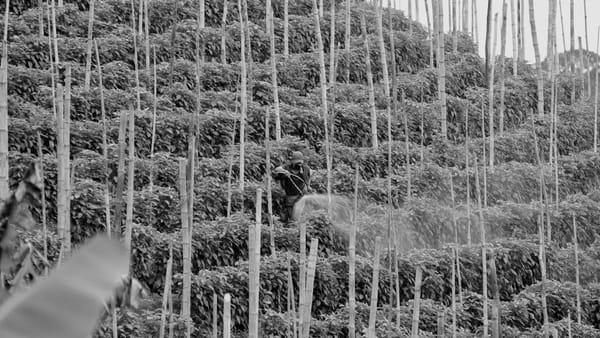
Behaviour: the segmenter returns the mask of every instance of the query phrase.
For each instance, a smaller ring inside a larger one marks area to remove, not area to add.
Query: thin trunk
[[[544,112],[544,87],[543,70],[541,64],[541,60],[538,42],[537,35],[534,12],[535,13],[533,0],[529,0],[529,13],[533,46],[535,53],[535,59],[537,75],[537,108],[539,116],[543,116]]]
[[[433,37],[431,23],[429,10],[428,1],[429,0],[425,0],[425,7],[427,23],[427,29],[428,37],[429,49],[430,67],[433,68],[434,66],[434,49],[433,44],[434,46]],[[434,1],[436,0],[431,0]]]
[[[334,85],[336,78],[336,70],[335,63],[336,59],[335,40],[335,30],[336,26],[335,21],[335,1],[331,1],[330,18],[329,55],[330,60],[329,61],[329,86],[328,88],[332,91],[334,91]],[[334,102],[332,98],[332,106]],[[333,114],[333,108],[332,110],[332,116]],[[333,118],[332,120],[332,126],[333,124]]]
[[[224,299],[223,320],[223,338],[231,338],[231,295],[228,293],[224,295]]]
[[[595,69],[595,83],[594,106],[594,152],[597,153],[598,151],[598,93],[599,89],[598,88],[600,84],[600,64],[599,60],[600,50],[600,26],[598,27],[597,38],[596,60]]]
[[[553,63],[552,60],[554,60],[553,55],[553,51],[554,47],[553,40],[556,35],[556,13],[557,5],[555,0],[549,0],[548,21],[548,25],[547,34],[548,32],[547,41],[547,59],[548,61],[546,65],[547,70],[550,74]]]
[[[587,93],[588,97],[591,97],[591,71],[589,68],[590,64],[589,57],[589,48],[588,27],[587,5],[587,0],[584,0],[584,11],[585,33],[586,50],[585,63],[585,70],[587,77],[587,82],[588,84],[587,89]]]
[[[558,0],[558,4],[560,16],[561,28],[562,35],[563,49],[564,52],[563,55],[564,68],[565,72],[568,68],[567,63],[567,46],[565,34],[564,21],[562,6],[562,0]]]
[[[150,158],[151,162],[149,186],[151,193],[153,190],[153,184],[154,156],[156,137],[156,129],[157,107],[158,103],[157,86],[157,77],[156,54],[156,49],[154,44],[153,47],[153,107],[152,130],[151,143],[150,154]]]
[[[65,214],[64,223],[65,221],[64,253],[66,257],[70,257],[72,244],[71,235],[71,181],[70,140],[70,131],[71,117],[70,113],[71,101],[71,67],[66,65],[65,74],[64,111],[63,123],[64,122],[63,136],[64,146],[63,158],[64,164],[64,188],[65,192],[64,195],[65,199],[64,204],[65,210]]]
[[[433,41],[435,52],[435,59],[434,66],[437,68],[439,65],[440,46],[439,35],[439,30],[438,26],[439,22],[438,7],[438,2],[442,0],[431,0],[432,18],[433,37]],[[439,85],[437,89],[438,93],[438,100],[440,96],[439,91]]]
[[[308,260],[308,265],[306,275],[306,289],[305,294],[306,308],[304,313],[303,332],[302,338],[309,338],[310,334],[310,329],[312,314],[311,316],[312,308],[312,304],[314,284],[315,275],[317,258],[318,248],[318,239],[312,239],[311,242],[309,255]]]
[[[179,0],[175,0],[175,10],[173,16],[173,23],[170,40],[170,54],[169,79],[168,84],[169,82],[169,87],[172,87],[173,83],[174,70],[175,52],[175,48],[176,32],[178,23]],[[135,25],[134,27],[134,34],[135,32]]]
[[[84,91],[88,91],[90,86],[91,76],[92,51],[93,33],[94,11],[95,0],[90,0],[89,5],[89,17],[87,39],[87,46],[86,63],[86,67],[84,83]]]
[[[580,326],[582,324],[581,317],[581,307],[580,284],[580,274],[579,265],[578,248],[577,225],[574,212],[572,215],[573,229],[573,241],[575,260],[575,268],[576,290],[577,322]]]
[[[486,162],[486,144],[485,121],[484,104],[483,100],[483,96],[482,95],[481,102],[481,117],[482,141],[483,145],[482,150],[483,177],[483,192],[484,192],[483,196],[484,206],[487,206],[487,185]]]
[[[476,46],[479,46],[479,42],[478,23],[477,4],[477,0],[473,0],[472,3],[472,16],[473,34],[475,38],[475,42]]]
[[[378,139],[377,114],[375,104],[375,97],[374,90],[373,77],[371,68],[370,51],[367,34],[366,27],[366,22],[365,18],[364,11],[361,11],[361,24],[362,38],[364,42],[364,46],[366,51],[365,58],[366,72],[369,91],[369,105],[371,113],[371,139],[372,147],[375,151],[379,148]]]
[[[223,12],[221,24],[221,63],[223,64],[227,64],[227,34],[226,36],[227,30],[227,22],[228,4],[228,0],[224,0],[223,3]]]
[[[123,193],[124,189],[125,171],[125,143],[126,145],[125,137],[127,125],[128,113],[127,111],[121,111],[118,140],[118,149],[117,186],[115,194],[116,195],[115,218],[113,224],[115,228],[114,232],[118,239],[121,237],[122,221]]]
[[[350,55],[351,41],[351,0],[347,0],[346,2],[345,15],[346,13],[345,28],[345,48],[346,56]],[[351,83],[350,82],[350,67],[348,62],[346,66],[345,79],[347,84]]]
[[[506,61],[505,59],[506,45],[507,14],[508,6],[504,0],[503,7],[503,13],[501,31],[501,47],[500,56],[501,60],[500,73],[500,100],[499,119],[498,134],[502,136],[504,129],[504,122],[505,100],[505,95]]]
[[[299,319],[299,337],[303,338],[304,318],[304,314],[306,311],[306,266],[306,222],[300,222],[300,247],[299,270],[299,311],[298,315]]]
[[[493,26],[492,28],[493,8],[493,0],[488,0],[487,17],[487,23],[485,47],[485,57],[486,77],[489,81],[491,70],[493,64],[492,43],[491,45],[492,39],[492,32]]]
[[[169,291],[169,327],[168,338],[173,338],[174,336],[175,323],[174,319],[173,302],[173,297],[172,286]],[[116,323],[116,319],[114,319],[114,323],[115,331],[117,326]],[[116,336],[113,338],[117,338]],[[115,317],[112,318],[116,318],[116,315]]]
[[[230,147],[229,164],[227,184],[227,219],[231,219],[232,203],[232,176],[233,172],[234,152],[235,141],[236,127],[236,123],[234,120],[234,124],[232,128],[230,140]]]
[[[494,30],[493,47],[490,54],[492,59],[488,79],[488,116],[490,144],[489,145],[489,167],[493,172],[494,166],[494,102],[495,104],[494,95],[495,59],[495,55],[497,44],[497,28],[498,14],[496,13],[494,17]]]
[[[571,312],[572,311],[568,310],[567,317],[567,324],[568,338],[572,338],[572,331],[571,316]]]
[[[332,172],[331,164],[328,123],[328,116],[327,85],[325,62],[325,58],[322,37],[321,33],[319,15],[316,0],[313,0],[313,17],[315,24],[315,33],[317,37],[317,47],[319,55],[320,72],[321,102],[322,114],[324,123],[325,145],[324,143],[325,152],[325,156],[327,167],[327,185],[328,207],[328,213],[330,216],[332,212],[331,197],[331,170]]]
[[[39,131],[36,132],[38,149],[39,170],[39,174],[41,178],[42,178],[40,182],[42,214],[42,223],[43,245],[43,256],[46,261],[48,261],[47,231],[47,213],[46,208],[45,185],[45,179],[44,181],[45,174],[44,161],[43,156],[41,135]],[[44,276],[48,276],[48,266],[45,266],[44,271]]]
[[[444,20],[442,0],[438,0],[438,8],[437,12],[439,16],[438,23],[439,32],[438,65],[438,88],[440,95],[439,97],[441,109],[440,120],[441,131],[441,135],[443,139],[447,139],[447,115],[446,92],[446,88],[445,51],[445,47],[443,25]]]
[[[179,158],[179,185],[180,201],[181,221],[182,243],[183,273],[182,303],[181,315],[182,319],[185,323],[186,327],[186,336],[189,338],[187,332],[189,332],[189,324],[191,324],[191,240],[191,236],[189,222],[188,197],[188,193],[186,185],[188,160],[184,158]]]
[[[265,21],[266,27],[265,31],[270,34],[271,30],[271,26],[272,22],[271,21],[272,11],[272,7],[271,0],[266,0],[265,9]]]
[[[412,36],[413,31],[412,22],[413,18],[412,17],[412,1],[414,0],[408,0],[408,16],[409,34],[411,34]],[[383,7],[383,4],[382,5]]]
[[[324,2],[323,0],[319,0],[318,11],[319,18],[323,17],[324,13]]]
[[[213,304],[212,309],[213,307],[212,318],[212,338],[218,338],[218,298],[216,292],[213,292]]]
[[[56,28],[56,11],[55,0],[51,0],[52,2],[51,8],[52,16],[52,33],[54,49],[54,60],[55,64],[59,65],[58,48],[58,44]],[[5,35],[4,33],[5,38],[4,41],[6,41],[6,38],[7,34],[6,30],[8,26],[9,25],[5,24]],[[8,7],[9,1],[6,1],[7,9]],[[4,17],[8,20],[8,15]]]
[[[10,196],[9,181],[9,169],[8,156],[9,152],[8,133],[8,81],[7,77],[8,71],[8,58],[7,54],[8,46],[8,40],[7,42],[8,33],[9,1],[7,0],[4,16],[5,20],[4,25],[4,30],[2,48],[2,54],[0,66],[0,200],[6,201]]]
[[[145,38],[144,43],[145,41],[145,49],[146,73],[149,78],[151,73],[150,48],[150,30],[149,11],[148,6],[149,8],[149,0],[144,0],[144,11],[145,31],[145,35],[144,33]]]
[[[468,108],[465,114],[465,151],[466,185],[466,193],[467,215],[467,243],[469,247],[472,245],[471,226],[471,218],[470,195],[470,172],[469,168],[470,164],[469,157],[469,137],[468,128],[469,118],[468,120],[469,114]]]
[[[585,79],[584,58],[582,42],[582,39],[580,35],[578,38],[579,51],[580,63],[579,71],[581,80],[581,88],[582,92],[581,96],[585,95],[583,94],[586,88],[585,83]]]
[[[486,249],[487,251],[485,224],[483,214],[483,208],[481,196],[481,191],[479,181],[479,174],[477,160],[475,157],[475,166],[476,186],[478,203],[478,207],[480,222],[481,239],[482,257],[482,282],[483,288],[482,292],[483,302],[483,337],[487,337],[488,333],[488,304],[487,281],[487,266]]]
[[[518,50],[517,33],[517,29],[516,14],[517,10],[515,7],[515,0],[511,0],[511,22],[512,44],[512,52],[513,50],[512,58],[513,76],[517,77],[518,73]]]
[[[281,124],[280,113],[279,96],[277,76],[276,58],[275,47],[275,37],[273,19],[273,12],[271,9],[270,14],[270,25],[271,29],[269,33],[270,35],[271,61],[271,80],[272,84],[273,96],[275,115],[275,138],[278,143],[281,139]]]
[[[270,116],[270,109],[268,109],[265,118],[265,143],[266,155],[265,164],[266,170],[265,177],[266,175],[267,203],[267,213],[270,235],[270,246],[271,254],[274,258],[276,255],[276,251],[274,235],[273,209],[272,200],[272,188],[271,165],[271,151],[270,128],[269,124]]]
[[[246,23],[244,20],[242,12],[242,5],[245,0],[238,0],[240,28],[240,34],[241,78],[241,87],[240,98],[241,102],[240,129],[240,147],[239,170],[239,188],[241,199],[241,208],[243,212],[244,200],[245,176],[245,134],[246,118],[248,103],[247,83],[248,79],[247,71],[246,50],[246,31],[245,27]]]
[[[289,0],[284,0],[284,35],[283,39],[284,45],[284,55],[286,59],[289,55]]]
[[[492,337],[497,338],[501,336],[500,330],[501,326],[500,321],[500,300],[495,259],[495,254],[492,250],[491,256],[489,261],[490,267],[490,272],[492,293],[494,298],[493,300],[492,313]]]
[[[260,242],[262,217],[262,189],[258,188],[256,191],[255,208],[255,224],[249,226],[249,237],[248,241],[249,255],[249,338],[258,338],[259,299],[260,279],[260,250],[261,246]]]
[[[444,338],[445,336],[445,313],[442,311],[440,311],[437,316],[437,337],[440,338]]]
[[[518,0],[519,2],[519,27],[518,34],[520,38],[519,39],[519,61],[521,62],[525,62],[525,12],[526,0]]]
[[[469,0],[463,0],[462,3],[462,31],[465,35],[469,33]]]
[[[243,12],[244,22],[243,26],[245,33],[245,50],[247,54],[246,56],[247,78],[248,98],[251,103],[253,100],[253,59],[251,41],[252,41],[250,28],[249,22],[250,22],[248,14],[248,4],[247,0],[242,0],[243,7]]]
[[[163,295],[161,317],[161,323],[159,333],[159,338],[164,338],[165,334],[166,324],[166,320],[168,308],[168,300],[171,287],[172,277],[171,279],[172,273],[172,266],[173,262],[172,253],[172,245],[170,245],[170,252],[171,254],[168,259],[167,264],[165,279],[165,283]]]
[[[419,337],[419,326],[420,304],[421,294],[422,272],[422,268],[417,265],[415,276],[415,288],[414,293],[413,312],[412,323],[411,338],[415,338]],[[434,0],[432,1],[438,1]]]
[[[199,0],[199,30],[203,30],[205,27],[205,0]],[[201,43],[199,45],[200,50],[201,62],[204,63],[205,61],[205,39],[202,39]]]
[[[106,229],[108,237],[111,237],[112,233],[110,218],[110,189],[109,191],[110,183],[108,160],[107,125],[105,108],[103,83],[102,72],[102,66],[101,66],[99,53],[96,41],[94,41],[98,74],[98,78],[100,95],[100,102],[102,125],[102,143],[103,151],[105,191],[104,195],[105,203],[105,215]]]
[[[370,310],[368,331],[367,334],[367,338],[375,338],[377,307],[378,298],[379,280],[380,259],[381,245],[381,237],[377,236],[375,243],[375,252],[373,270],[373,274],[371,286]]]
[[[453,52],[455,55],[458,51],[458,38],[457,17],[457,0],[452,0],[452,9],[451,7],[452,13],[452,25],[453,45],[452,43]]]
[[[456,314],[456,279],[458,263],[458,247],[459,243],[458,234],[458,226],[456,216],[456,211],[454,191],[452,172],[450,175],[451,201],[452,199],[452,217],[454,232],[455,241],[455,245],[452,250],[453,254],[452,271],[452,298],[452,324],[453,322],[452,334],[453,338],[456,338],[457,321]]]
[[[575,53],[575,43],[574,20],[574,0],[570,0],[570,40],[571,44],[570,49],[570,58],[572,86],[571,95],[571,103],[572,105],[575,101]]]
[[[287,282],[288,290],[288,297],[287,301],[288,313],[289,317],[288,318],[291,327],[287,337],[297,338],[297,321],[296,314],[295,299],[293,281],[291,270],[291,263],[288,257],[287,264],[287,270],[288,284]]]
[[[43,0],[38,0],[38,8],[40,12],[39,19],[39,32],[40,38],[43,38],[44,36],[44,9]]]
[[[355,338],[356,336],[355,328],[356,302],[355,296],[356,292],[355,287],[355,281],[356,247],[355,249],[358,209],[358,191],[359,171],[359,167],[357,163],[356,168],[354,190],[354,194],[353,215],[349,238],[349,311],[349,324],[348,329],[350,338]]]

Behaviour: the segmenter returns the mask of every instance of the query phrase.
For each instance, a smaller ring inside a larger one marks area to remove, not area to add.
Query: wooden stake
[[[306,307],[304,313],[305,317],[303,323],[303,333],[302,338],[308,338],[310,335],[310,329],[312,314],[312,305],[314,282],[318,250],[318,238],[311,239],[310,251],[308,261],[308,265],[306,279],[306,289],[305,294]]]
[[[173,261],[172,252],[172,243],[169,246],[169,251],[170,255],[167,264],[165,279],[165,283],[162,303],[161,322],[159,334],[159,338],[164,338],[165,334],[166,324],[166,318],[169,294],[171,289],[172,275],[172,265]]]
[[[212,318],[213,322],[212,325],[212,337],[214,338],[218,338],[218,298],[216,292],[213,292],[213,309]]]
[[[475,158],[475,167],[476,185],[478,204],[480,223],[481,236],[482,254],[482,281],[483,289],[482,293],[483,301],[483,335],[485,338],[488,334],[488,306],[487,283],[487,269],[485,227],[484,219],[483,214],[483,208],[481,198],[481,191],[479,181],[479,174],[478,169],[477,158]]]
[[[422,268],[419,266],[417,266],[415,276],[415,286],[413,308],[412,327],[411,334],[411,338],[415,338],[419,337],[419,323],[420,301],[421,288],[422,276]]]
[[[371,294],[369,322],[368,330],[367,334],[367,338],[375,338],[376,323],[377,309],[378,296],[379,282],[380,257],[381,247],[381,237],[377,236],[375,243],[375,252],[373,270],[373,276],[371,286]]]
[[[492,58],[488,78],[489,81],[488,86],[488,117],[490,141],[489,160],[489,166],[492,171],[494,167],[494,102],[494,87],[495,65],[495,57],[497,42],[497,26],[498,16],[497,12],[494,16],[494,28],[493,47],[490,54]]]
[[[223,12],[221,24],[221,63],[223,64],[227,64],[227,43],[226,45],[227,37],[226,32],[227,24],[228,4],[228,0],[223,0]]]
[[[581,307],[580,284],[580,272],[579,267],[578,248],[577,225],[574,212],[572,214],[573,230],[573,240],[575,260],[575,266],[576,288],[576,295],[577,317],[577,322],[580,326],[582,324],[581,317]],[[570,320],[570,315],[569,318]]]
[[[181,158],[179,160],[179,189],[180,197],[181,219],[182,242],[183,272],[183,279],[182,302],[181,316],[186,326],[186,336],[189,338],[189,334],[191,334],[191,251],[191,229],[189,223],[189,209],[186,172],[188,164],[188,160]]]
[[[278,89],[278,82],[276,62],[275,45],[275,37],[273,19],[273,12],[271,9],[269,12],[271,16],[269,21],[271,29],[269,33],[270,35],[271,64],[271,78],[273,94],[273,98],[275,114],[275,138],[278,143],[281,139],[281,128],[280,107]]]
[[[262,204],[262,189],[256,189],[255,216],[255,224],[250,226],[249,233],[249,306],[249,338],[258,338],[259,297],[260,281],[259,277],[260,269],[261,228]]]
[[[320,73],[321,99],[321,105],[324,124],[325,144],[324,143],[325,153],[325,157],[327,165],[327,185],[328,207],[328,213],[331,217],[332,212],[331,193],[332,193],[331,184],[331,170],[332,172],[331,164],[329,137],[328,118],[329,113],[327,99],[327,85],[325,65],[325,59],[320,24],[320,19],[316,0],[312,0],[313,6],[313,17],[315,24],[315,33],[317,37],[317,47],[319,55]]]
[[[89,17],[87,39],[87,46],[86,67],[84,83],[84,90],[87,91],[89,90],[91,78],[91,66],[92,52],[93,32],[94,12],[94,8],[95,0],[90,0],[89,5]]]
[[[357,162],[355,173],[353,216],[349,238],[349,325],[348,329],[350,338],[355,338],[356,334],[355,322],[356,302],[355,278],[356,250],[356,235],[358,211],[358,192],[359,170],[359,166]]]
[[[366,22],[365,18],[364,11],[361,11],[360,18],[361,22],[361,26],[362,38],[364,42],[364,46],[366,51],[365,57],[365,61],[367,76],[369,99],[369,104],[371,115],[371,142],[373,150],[377,150],[379,146],[378,141],[377,112],[376,114],[375,101],[374,90],[373,77],[371,68],[370,51],[367,34],[366,27]]]
[[[224,300],[223,321],[223,337],[226,338],[231,338],[231,295],[228,293],[224,295]]]
[[[506,40],[507,18],[507,12],[508,6],[504,0],[503,6],[503,10],[501,30],[501,47],[500,56],[501,60],[500,79],[500,102],[499,119],[498,134],[502,136],[504,129],[505,98],[505,92],[506,64],[505,56],[506,46]]]

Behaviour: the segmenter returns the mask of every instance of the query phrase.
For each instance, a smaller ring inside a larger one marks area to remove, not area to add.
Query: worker
[[[304,162],[304,158],[302,153],[298,151],[294,151],[291,155],[290,162],[282,166],[275,168],[273,175],[274,179],[279,181],[285,193],[283,200],[283,209],[281,215],[281,221],[287,223],[291,221],[293,217],[293,213],[294,205],[301,199],[303,195],[310,191],[310,180],[313,172]]]

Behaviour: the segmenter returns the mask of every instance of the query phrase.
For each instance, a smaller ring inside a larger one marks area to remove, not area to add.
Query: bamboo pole
[[[481,198],[481,191],[479,181],[479,173],[478,169],[477,158],[475,158],[475,166],[476,186],[478,203],[478,207],[480,222],[481,239],[482,255],[482,281],[483,289],[482,293],[483,301],[483,337],[487,337],[488,333],[488,306],[487,283],[487,265],[486,250],[487,252],[485,224],[483,214],[483,208]]]
[[[224,295],[224,300],[223,321],[223,337],[226,338],[231,338],[231,295],[228,293]]]
[[[86,63],[86,67],[84,83],[84,90],[87,91],[89,90],[91,78],[91,68],[93,33],[94,14],[94,10],[95,0],[89,0],[89,17],[87,37],[87,46]]]
[[[377,309],[378,296],[379,282],[380,256],[381,248],[381,237],[377,236],[375,243],[375,254],[374,259],[373,274],[371,286],[370,310],[368,331],[367,334],[367,338],[375,338],[376,321]]]
[[[492,58],[488,76],[488,108],[489,138],[490,142],[489,147],[489,167],[493,172],[494,166],[494,102],[495,104],[494,95],[494,89],[495,67],[495,56],[497,44],[497,27],[498,15],[497,12],[494,16],[494,28],[493,45],[490,56]]]
[[[154,162],[154,158],[156,138],[156,129],[157,107],[158,103],[157,86],[157,77],[156,54],[156,49],[154,44],[153,46],[153,107],[152,130],[151,142],[150,155],[151,164],[150,171],[149,187],[151,192],[153,191],[153,182]]]
[[[582,324],[581,317],[581,306],[580,283],[580,272],[579,265],[578,248],[577,225],[574,212],[572,214],[573,232],[573,241],[575,260],[575,268],[576,288],[576,292],[577,322],[580,326]],[[570,320],[570,315],[569,318]]]
[[[446,81],[445,58],[445,47],[443,25],[444,20],[443,9],[443,3],[439,0],[439,3],[437,12],[439,16],[439,21],[438,25],[439,31],[439,39],[438,72],[438,86],[440,94],[439,100],[440,98],[441,113],[440,115],[441,135],[443,139],[447,139],[447,115],[446,92]]]
[[[457,0],[452,0],[452,4],[451,8],[452,12],[452,42],[453,53],[455,54],[457,53],[458,45],[458,39],[457,18]]]
[[[271,142],[269,132],[270,109],[267,109],[266,113],[265,122],[265,139],[266,159],[265,163],[266,169],[265,177],[266,175],[267,203],[267,213],[270,235],[270,244],[271,254],[274,258],[276,255],[276,250],[274,236],[273,208],[272,201],[272,188],[271,165]]]
[[[415,338],[419,337],[419,322],[420,306],[421,292],[422,272],[422,268],[419,266],[417,266],[415,276],[415,286],[413,308],[412,326],[411,333],[411,338]],[[432,1],[438,1],[434,0]]]
[[[218,298],[216,292],[213,292],[213,306],[212,321],[213,319],[212,326],[212,337],[214,338],[218,338]]]
[[[271,63],[271,77],[275,115],[275,138],[278,143],[281,139],[281,127],[280,110],[279,95],[277,75],[276,59],[275,48],[275,37],[273,19],[273,11],[269,10],[270,16],[269,20],[271,29],[269,33],[270,37]]]
[[[598,92],[598,88],[600,84],[600,64],[599,60],[600,50],[600,26],[598,27],[597,38],[596,60],[595,71],[595,83],[594,106],[594,152],[597,153],[598,151]]]
[[[585,65],[585,69],[587,76],[587,82],[588,84],[587,89],[587,93],[588,97],[591,97],[591,71],[589,68],[590,63],[589,58],[589,48],[588,27],[587,2],[587,0],[584,0],[584,12],[585,34],[586,50]]]
[[[289,55],[289,0],[284,0],[284,35],[283,39],[284,43],[284,55],[286,59]]]
[[[425,6],[427,25],[427,29],[428,39],[429,49],[430,67],[433,68],[434,66],[434,58],[433,37],[431,23],[429,11],[428,0],[425,0]],[[431,0],[434,1],[436,0]]]
[[[356,292],[355,288],[356,272],[355,274],[356,266],[356,235],[358,211],[358,193],[359,171],[359,166],[357,162],[355,173],[354,192],[353,215],[349,238],[349,305],[349,324],[348,329],[350,338],[356,338],[355,318],[356,314]]]
[[[234,151],[236,128],[236,122],[234,122],[231,133],[230,140],[229,161],[228,159],[229,165],[227,183],[227,214],[226,212],[227,219],[231,219],[232,203],[232,179],[233,169],[234,155]]]
[[[537,107],[538,113],[541,117],[544,113],[544,86],[543,71],[541,65],[541,61],[539,48],[538,44],[536,26],[534,12],[535,14],[534,4],[534,0],[529,0],[529,13],[533,45],[535,53],[535,59],[537,75]]]
[[[167,262],[167,266],[166,270],[164,290],[163,295],[162,306],[161,319],[161,323],[159,333],[159,338],[164,338],[165,334],[166,324],[166,318],[169,294],[171,289],[172,275],[172,266],[173,262],[172,251],[172,244],[170,244],[169,247],[170,256]]]
[[[110,219],[110,189],[109,191],[110,181],[108,163],[107,125],[105,108],[104,93],[102,73],[102,69],[97,43],[94,39],[95,53],[96,51],[96,58],[100,96],[100,101],[102,125],[102,142],[103,152],[105,184],[104,198],[105,206],[105,218],[107,235],[111,238],[112,232]]]
[[[511,23],[512,45],[512,58],[513,76],[517,77],[518,73],[518,50],[517,33],[517,29],[516,14],[517,10],[515,7],[515,0],[511,0]]]
[[[245,44],[246,35],[245,22],[242,13],[242,6],[243,0],[238,0],[239,15],[240,27],[240,48],[241,64],[241,91],[240,96],[241,104],[240,127],[240,148],[239,171],[239,188],[241,199],[241,207],[243,212],[244,199],[245,177],[245,136],[246,118],[248,103],[248,98],[247,83],[248,79],[247,70],[248,65],[246,59],[246,42]]]
[[[306,292],[305,298],[306,304],[305,306],[303,326],[302,329],[303,333],[302,338],[308,338],[310,335],[310,329],[312,314],[312,304],[314,284],[315,275],[317,258],[318,250],[318,238],[311,239],[310,251],[308,259],[308,265],[306,275]]]
[[[259,276],[260,272],[260,242],[262,217],[262,189],[256,189],[255,216],[255,224],[249,227],[249,282],[249,338],[258,338],[259,295],[260,285],[260,280]]]
[[[500,79],[500,100],[499,119],[498,134],[502,136],[504,129],[505,102],[505,94],[506,62],[505,58],[506,44],[507,17],[507,13],[508,7],[506,1],[503,1],[503,10],[501,32],[501,47],[500,56],[501,60]]]
[[[7,52],[8,48],[8,35],[9,1],[5,1],[6,7],[4,15],[5,20],[2,47],[2,54],[0,66],[0,200],[6,200],[10,197],[9,180],[9,170],[8,155],[9,151],[8,136],[8,60]]]
[[[470,163],[469,158],[469,135],[468,131],[469,113],[468,107],[465,113],[465,168],[466,174],[466,193],[467,215],[467,243],[469,247],[472,245],[471,215],[470,198],[470,172],[469,167]],[[483,148],[485,149],[485,145]]]
[[[370,50],[368,41],[368,37],[366,29],[366,22],[365,18],[364,11],[361,11],[360,15],[362,39],[363,39],[366,52],[365,57],[365,61],[367,76],[369,99],[369,104],[371,115],[371,143],[374,150],[378,149],[379,146],[378,141],[377,114],[375,108],[375,100],[373,78],[371,67]]]
[[[572,83],[571,81],[572,86],[571,95],[571,103],[572,105],[575,101],[575,59],[574,55],[575,51],[575,43],[574,22],[574,0],[570,0],[570,40],[571,44],[570,49],[570,55],[571,75]]]
[[[501,328],[500,319],[500,305],[499,288],[497,279],[497,275],[495,259],[495,251],[491,251],[491,256],[489,260],[490,269],[491,285],[493,297],[492,316],[492,337],[496,338],[500,337],[501,333],[500,328]]]
[[[129,111],[121,111],[120,118],[118,141],[118,156],[117,179],[115,217],[113,224],[115,228],[114,232],[117,238],[121,238],[122,222],[123,192],[124,188],[125,172],[125,137]]]
[[[221,63],[223,64],[227,64],[227,46],[226,42],[227,40],[227,24],[228,4],[228,0],[223,0],[223,12],[221,24]]]
[[[189,221],[189,209],[187,185],[187,172],[188,160],[180,157],[179,162],[179,187],[180,199],[181,221],[182,240],[183,274],[182,304],[181,315],[182,319],[185,323],[186,327],[186,337],[189,337],[191,333],[191,252],[191,237]]]
[[[347,0],[345,10],[346,17],[345,24],[345,49],[346,55],[350,55],[351,45],[351,4],[352,6],[351,0]],[[350,82],[350,67],[348,62],[345,71],[345,79],[347,84],[351,83]]]
[[[48,261],[47,235],[47,213],[46,208],[45,185],[45,174],[43,154],[42,145],[41,135],[39,131],[36,131],[38,150],[39,174],[41,178],[42,178],[40,182],[42,214],[42,224],[43,246],[43,256],[46,261]],[[48,276],[48,267],[47,264],[44,268],[44,276]]]
[[[331,198],[332,189],[331,184],[331,176],[332,166],[330,154],[329,134],[328,123],[328,113],[329,115],[327,96],[327,85],[325,65],[325,59],[320,24],[320,20],[316,0],[312,0],[313,6],[313,17],[315,24],[315,33],[317,37],[317,47],[319,55],[320,72],[321,102],[322,114],[324,123],[325,145],[324,144],[327,169],[327,185],[328,207],[328,213],[330,216],[332,211]]]

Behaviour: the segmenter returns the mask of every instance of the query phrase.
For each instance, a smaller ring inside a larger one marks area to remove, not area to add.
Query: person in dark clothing
[[[274,170],[273,175],[274,179],[279,181],[285,193],[283,201],[284,207],[280,220],[287,223],[293,219],[293,209],[296,202],[306,193],[310,191],[310,182],[312,171],[304,162],[303,154],[300,152],[293,152],[289,163],[278,167]]]

